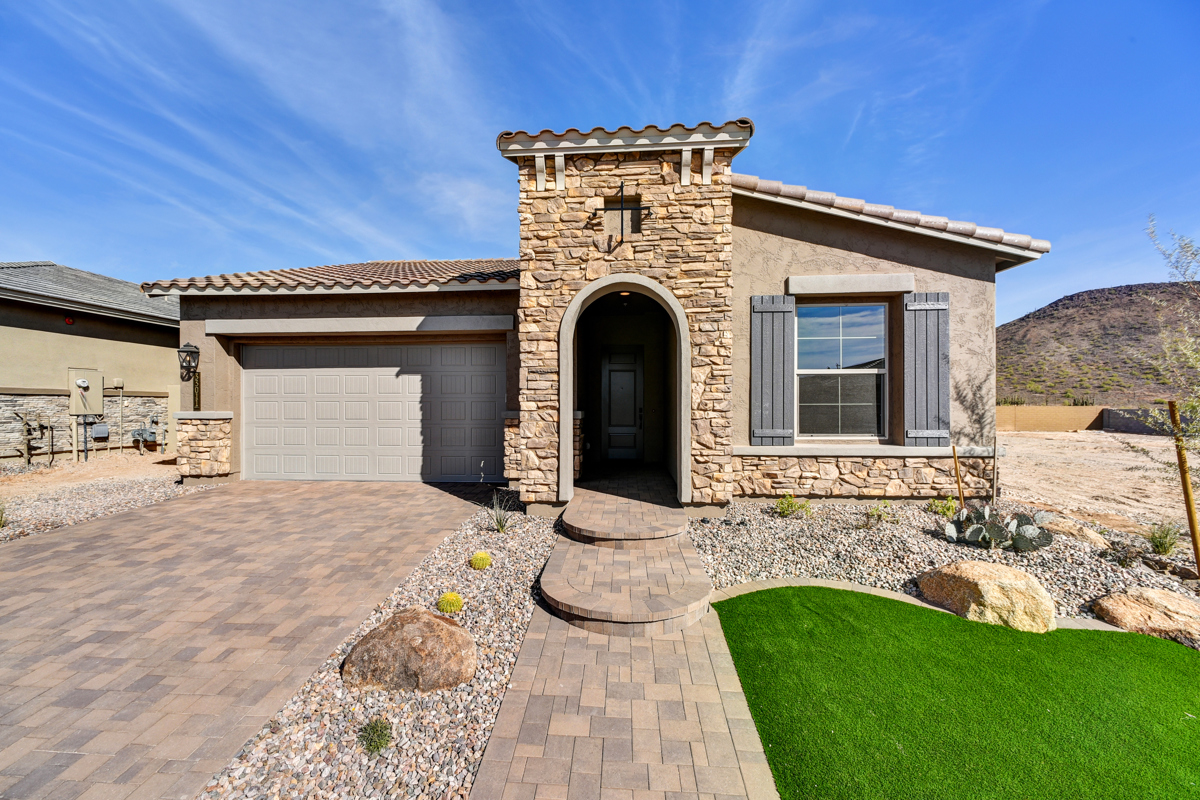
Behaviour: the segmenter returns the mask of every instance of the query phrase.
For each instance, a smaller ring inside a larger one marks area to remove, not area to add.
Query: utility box
[[[70,368],[68,372],[68,387],[70,391],[69,414],[73,416],[90,415],[103,415],[104,411],[103,399],[104,385],[104,379],[100,370],[92,369]]]

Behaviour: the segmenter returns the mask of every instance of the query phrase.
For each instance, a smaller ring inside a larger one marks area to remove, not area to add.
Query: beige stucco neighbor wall
[[[786,278],[793,275],[840,275],[913,273],[916,292],[950,292],[951,384],[951,435],[955,445],[991,446],[995,425],[995,271],[993,255],[979,248],[948,242],[736,195],[733,206],[733,287],[732,310],[734,327],[733,364],[738,379],[733,386],[733,406],[740,410],[733,418],[733,445],[749,446],[750,296],[786,294]],[[903,410],[899,388],[902,325],[898,297],[893,297],[889,308],[892,370],[890,417],[891,442],[902,445]]]
[[[520,422],[518,436],[508,444],[520,448],[520,491],[523,502],[558,503],[560,413],[576,409],[559,409],[559,381],[571,378],[559,374],[559,347],[574,347],[574,342],[559,342],[560,322],[576,294],[597,279],[627,272],[656,281],[676,298],[686,314],[691,345],[690,408],[686,416],[691,426],[691,498],[694,503],[725,503],[731,498],[730,392],[732,383],[730,301],[732,209],[729,176],[732,151],[716,150],[711,185],[703,185],[696,170],[688,187],[680,184],[680,152],[664,152],[566,156],[564,191],[547,182],[545,191],[537,191],[534,157],[518,158],[521,279],[518,331],[520,340]],[[605,232],[604,197],[615,197],[623,180],[627,197],[639,197],[645,211],[640,234],[629,234],[619,246]]]
[[[492,315],[517,315],[517,288],[509,290],[467,291],[441,291],[400,293],[262,296],[181,297],[180,343],[191,342],[200,348],[201,411],[231,412],[229,474],[233,478],[240,477],[241,460],[242,396],[241,345],[248,343],[278,343],[347,341],[349,337],[292,336],[288,337],[232,337],[206,334],[205,321],[211,319],[303,319],[406,316]],[[178,382],[178,367],[176,362],[176,383],[180,388],[184,410],[192,410],[192,384]],[[507,382],[507,402],[510,409],[518,407],[516,382],[511,376]],[[376,334],[352,337],[355,342],[395,341],[411,335],[402,334],[381,339]],[[507,357],[510,365],[518,360],[515,336],[510,336]]]

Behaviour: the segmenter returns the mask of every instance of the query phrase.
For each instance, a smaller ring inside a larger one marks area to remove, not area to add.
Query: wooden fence
[[[1021,406],[1008,405],[996,407],[996,423],[998,431],[1068,431],[1088,429],[1101,429],[1104,406],[1043,406],[1027,405]]]

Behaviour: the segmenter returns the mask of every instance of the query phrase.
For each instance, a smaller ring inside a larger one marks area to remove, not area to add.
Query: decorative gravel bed
[[[1178,581],[1151,570],[1134,559],[1127,568],[1117,564],[1113,554],[1060,534],[1048,548],[1028,553],[983,549],[966,543],[947,543],[941,533],[945,521],[916,504],[893,505],[889,510],[893,519],[872,528],[865,528],[867,504],[813,504],[811,516],[778,517],[772,505],[761,503],[732,503],[723,519],[691,520],[688,531],[716,588],[724,588],[749,581],[785,577],[806,577],[850,581],[918,596],[914,578],[927,570],[961,560],[997,561],[1025,571],[1037,578],[1055,600],[1059,616],[1094,617],[1089,608],[1090,602],[1104,595],[1138,586],[1167,589],[1194,596],[1195,592]],[[999,512],[1033,511],[1007,500],[996,504]]]
[[[402,585],[366,619],[274,718],[206,788],[200,798],[321,797],[358,798],[396,797],[467,798],[506,689],[535,604],[535,582],[555,542],[554,524],[550,520],[515,514],[505,534],[498,534],[482,510],[429,554]],[[342,684],[339,666],[355,642],[397,609],[415,605],[435,610],[437,597],[451,589],[464,596],[464,609],[453,617],[473,635],[478,646],[479,664],[474,680],[453,689],[428,693],[347,690]],[[392,723],[392,745],[371,757],[355,739],[363,723],[380,716]],[[484,571],[471,570],[466,561],[480,549],[491,553],[494,564]]]
[[[210,486],[183,486],[170,477],[151,477],[130,479],[109,478],[95,480],[29,495],[13,497],[3,502],[6,524],[0,531],[0,543],[26,536],[149,505],[184,495],[207,490]]]

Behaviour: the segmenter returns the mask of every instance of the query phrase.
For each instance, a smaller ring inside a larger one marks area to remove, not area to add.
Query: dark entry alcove
[[[581,479],[647,465],[665,465],[674,446],[668,424],[672,407],[669,393],[673,328],[667,313],[654,299],[633,291],[611,292],[592,303],[583,313],[577,327],[577,407],[583,412],[582,427],[584,443]]]

